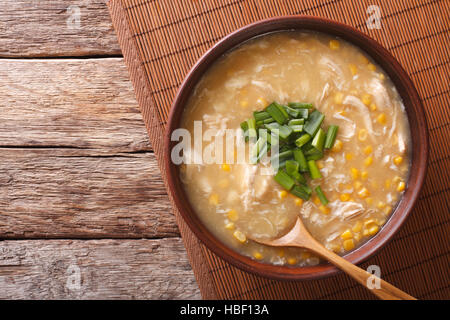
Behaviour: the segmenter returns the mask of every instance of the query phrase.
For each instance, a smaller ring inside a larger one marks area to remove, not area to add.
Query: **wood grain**
[[[0,235],[2,239],[47,238],[154,238],[178,236],[178,232],[161,176],[153,153],[121,154],[110,156],[82,155],[77,149],[0,149]]]
[[[26,60],[0,59],[0,106],[2,121],[0,128],[0,146],[66,147],[92,149],[99,153],[147,151],[151,150],[144,124],[132,88],[125,65],[122,58],[109,58],[107,59],[80,59]]]
[[[1,0],[0,5],[0,57],[85,56],[102,55],[120,55],[121,53],[106,5],[104,0],[81,0],[77,1],[59,0],[36,0],[32,1],[20,0]],[[75,19],[79,12],[79,20]]]
[[[179,238],[168,238],[166,239],[144,240],[44,240],[6,241],[0,242],[0,299],[200,299],[200,294],[185,253],[183,245]]]

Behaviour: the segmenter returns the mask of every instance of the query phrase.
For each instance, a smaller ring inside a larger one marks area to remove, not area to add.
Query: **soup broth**
[[[410,141],[408,121],[399,95],[390,79],[362,50],[343,40],[317,33],[291,31],[275,33],[252,39],[220,58],[201,79],[189,100],[182,118],[182,126],[194,135],[194,121],[201,121],[203,133],[210,128],[219,133],[225,129],[239,129],[240,123],[251,117],[254,110],[261,110],[274,101],[283,104],[293,101],[310,103],[325,115],[324,126],[335,124],[339,126],[336,143],[317,163],[323,178],[308,181],[312,187],[320,185],[329,200],[328,205],[323,205],[314,193],[309,201],[305,201],[287,192],[276,182],[271,174],[262,174],[263,169],[271,169],[265,164],[249,164],[247,155],[245,163],[226,162],[209,164],[181,164],[180,172],[184,187],[192,206],[204,224],[215,236],[241,254],[272,264],[299,266],[318,264],[320,259],[304,250],[296,248],[272,248],[248,240],[248,236],[270,238],[278,237],[289,231],[299,215],[313,236],[330,250],[342,254],[352,250],[377,234],[395,207],[405,189],[408,175]],[[244,143],[242,136],[234,147],[234,152]],[[203,152],[209,143],[203,143]]]

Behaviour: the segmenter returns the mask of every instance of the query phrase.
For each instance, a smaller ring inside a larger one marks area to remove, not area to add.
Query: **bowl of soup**
[[[299,216],[311,234],[328,249],[357,264],[374,254],[392,238],[413,208],[425,176],[428,151],[427,127],[422,104],[412,82],[397,61],[380,45],[352,27],[322,18],[298,16],[271,18],[249,25],[227,36],[211,48],[191,70],[183,82],[173,103],[165,137],[165,161],[169,192],[182,217],[194,233],[210,250],[229,263],[248,272],[274,279],[296,280],[317,278],[336,273],[337,269],[306,250],[299,248],[275,248],[256,243],[251,238],[275,238],[287,233]],[[264,145],[260,144],[262,132],[252,138],[252,132],[275,127],[281,141],[263,139]],[[269,148],[276,145],[280,157],[276,165],[258,158],[262,151],[272,159]],[[296,152],[303,151],[310,168],[303,168]],[[288,180],[278,179],[280,170]]]

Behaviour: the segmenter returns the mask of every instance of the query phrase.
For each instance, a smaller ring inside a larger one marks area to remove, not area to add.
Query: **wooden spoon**
[[[349,262],[343,258],[327,249],[311,236],[300,218],[298,218],[294,227],[285,235],[280,238],[272,240],[265,240],[249,238],[256,242],[270,246],[284,246],[299,247],[307,249],[317,254],[339,268],[353,278],[358,282],[367,288],[367,280],[370,276],[373,279],[380,280],[375,283],[380,283],[380,289],[370,289],[371,292],[381,299],[386,300],[416,300],[416,299],[385,281],[373,275]]]

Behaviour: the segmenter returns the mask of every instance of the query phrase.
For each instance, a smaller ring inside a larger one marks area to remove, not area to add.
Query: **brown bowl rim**
[[[377,42],[358,30],[348,25],[321,17],[295,15],[293,16],[280,16],[259,21],[245,26],[227,35],[209,49],[197,62],[191,69],[180,86],[172,105],[164,139],[164,162],[169,192],[182,217],[197,238],[210,250],[225,261],[238,268],[256,275],[275,280],[305,280],[316,279],[335,274],[339,271],[336,267],[326,263],[308,267],[297,267],[277,266],[256,261],[248,257],[241,255],[218,240],[202,223],[191,206],[180,181],[178,167],[170,161],[170,153],[174,143],[170,139],[172,131],[178,127],[183,109],[193,89],[201,77],[218,58],[249,39],[273,32],[295,30],[306,30],[320,32],[341,38],[357,46],[367,54],[386,72],[393,82],[403,101],[409,122],[412,142],[410,173],[405,193],[391,215],[378,234],[359,247],[344,256],[349,261],[355,264],[361,263],[371,257],[390,241],[408,216],[417,200],[426,175],[428,156],[428,135],[427,124],[424,109],[418,94],[409,76],[392,55]]]

